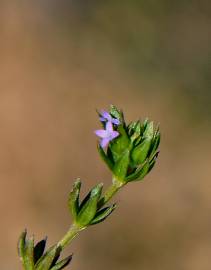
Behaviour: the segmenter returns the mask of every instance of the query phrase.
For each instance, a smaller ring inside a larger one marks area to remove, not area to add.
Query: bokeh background
[[[74,252],[74,260],[68,269],[89,270],[93,269],[150,270],[209,270],[211,263],[211,185],[210,181],[211,119],[211,6],[210,1],[179,0],[115,1],[74,0],[70,1],[59,0],[13,1],[1,0],[0,5],[0,185],[0,210],[1,214],[0,231],[1,239],[0,256],[1,270],[22,269],[16,251],[16,242],[21,231],[25,228],[38,239],[48,234],[49,245],[58,241],[70,225],[70,219],[66,205],[67,197],[75,178],[80,176],[83,180],[83,195],[95,182],[104,181],[106,187],[110,182],[110,174],[98,155],[96,149],[96,138],[92,131],[99,127],[95,109],[106,108],[112,103],[125,110],[126,120],[148,117],[160,125],[162,133],[161,151],[157,165],[144,182],[131,184],[121,191],[115,199],[120,206],[107,221],[82,233],[68,249],[67,253]]]

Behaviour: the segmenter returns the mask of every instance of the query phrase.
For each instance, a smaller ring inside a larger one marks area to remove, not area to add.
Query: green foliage
[[[69,207],[70,213],[71,213],[75,224],[77,224],[79,228],[83,228],[88,226],[91,225],[99,223],[106,219],[113,211],[115,209],[115,205],[110,206],[103,209],[100,208],[103,206],[99,206],[99,201],[101,200],[101,196],[103,187],[103,183],[99,184],[92,188],[82,201],[80,204],[79,199],[79,195],[81,183],[79,179],[73,184],[73,189],[70,193],[69,198]],[[77,210],[75,206],[75,205],[77,204]]]
[[[18,253],[20,258],[22,262],[23,268],[26,270],[60,270],[62,269],[69,264],[72,258],[72,255],[71,255],[64,259],[58,262],[57,262],[60,256],[61,250],[62,250],[60,246],[54,246],[50,248],[45,252],[46,241],[48,240],[44,239],[39,242],[34,246],[34,238],[32,237],[27,238],[27,233],[25,230],[21,235],[18,242]]]

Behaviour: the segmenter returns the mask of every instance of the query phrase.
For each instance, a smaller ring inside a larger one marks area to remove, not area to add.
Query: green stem
[[[104,195],[100,200],[98,204],[99,209],[100,208],[106,204],[117,192],[123,185],[124,187],[124,183],[121,182],[115,178],[113,178],[112,184],[109,186]]]
[[[73,223],[68,231],[60,241],[58,242],[57,246],[60,246],[63,250],[79,233],[79,232],[86,228],[87,227],[79,227],[77,224]]]
[[[74,223],[73,223],[68,231],[64,236],[58,243],[57,246],[59,246],[63,249],[78,235],[80,231],[84,230],[87,227],[81,227]],[[116,193],[124,184],[116,179],[117,178],[113,178],[112,184],[106,191],[104,195],[101,199],[98,204],[98,208],[100,208],[106,204]]]

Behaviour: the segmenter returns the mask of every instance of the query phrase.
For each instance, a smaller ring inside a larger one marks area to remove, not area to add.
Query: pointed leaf
[[[153,122],[151,121],[152,122],[146,121],[145,124],[146,125],[143,135],[146,139],[147,138],[151,139],[153,136]]]
[[[38,261],[35,266],[35,270],[49,270],[50,267],[52,263],[57,252],[58,247],[54,246],[50,248]]]
[[[88,201],[90,198],[92,191],[92,189],[91,189],[82,201],[80,205],[79,206],[79,211],[78,212],[82,211],[81,210]]]
[[[60,254],[62,250],[61,246],[58,246],[55,253],[53,260],[51,264],[50,269],[56,264],[60,256]]]
[[[132,159],[135,164],[138,165],[143,163],[147,157],[151,144],[151,139],[147,139],[149,138],[145,139],[144,141],[134,148],[131,155],[132,155]]]
[[[72,259],[72,255],[71,255],[66,258],[60,261],[54,266],[49,270],[60,270],[67,266],[71,261]]]
[[[139,121],[132,121],[134,122],[130,122],[127,127],[127,132],[129,135],[130,136],[133,134],[138,122]]]
[[[117,129],[120,135],[115,140],[111,141],[109,145],[112,152],[112,155],[115,163],[120,158],[128,147],[129,147],[130,141],[127,134],[124,126],[123,125],[119,125]]]
[[[153,160],[150,164],[148,171],[148,173],[151,171],[154,166],[156,162],[156,160]]]
[[[44,239],[38,242],[34,248],[34,262],[36,265],[36,262],[40,259],[44,252],[46,244],[47,238]]]
[[[161,132],[157,131],[154,136],[151,146],[151,148],[149,152],[150,153],[150,157],[148,158],[150,158],[154,155],[158,148],[160,143],[160,133]]]
[[[109,159],[109,158],[106,154],[103,149],[100,145],[99,143],[97,146],[97,148],[99,153],[104,162],[105,162],[111,171],[113,168],[113,163],[111,159]]]
[[[80,193],[81,183],[80,179],[77,179],[73,186],[73,188],[69,195],[68,203],[69,209],[72,215],[74,220],[76,220],[79,210],[79,195]]]
[[[116,106],[112,105],[110,105],[110,114],[117,119],[120,120],[121,123],[124,119],[122,111],[118,110]]]
[[[158,156],[159,154],[159,152],[155,153],[154,157],[150,160],[150,164],[149,168],[148,173],[151,171],[155,164]]]
[[[113,170],[113,174],[121,181],[124,181],[125,177],[126,177],[129,163],[130,159],[129,158],[129,150],[126,150],[124,154],[122,154],[122,155],[119,159],[114,166]]]
[[[146,175],[148,173],[150,166],[150,165],[149,161],[146,161],[146,162],[142,167],[138,169],[133,173],[126,178],[126,180],[127,182],[136,181],[142,180]]]
[[[141,125],[140,121],[136,121],[132,127],[131,133],[132,137],[131,135],[131,141],[135,142],[134,141],[139,137],[140,139],[141,135]]]
[[[34,270],[34,238],[32,237],[28,238],[30,239],[26,239],[25,246],[25,250],[24,254],[25,253],[23,258],[24,264],[25,269],[28,270]]]
[[[81,204],[83,204],[83,207],[80,207],[80,211],[77,217],[77,222],[81,227],[86,226],[90,224],[96,213],[97,209],[97,204],[99,199],[101,195],[103,184],[99,184],[93,188],[89,194],[91,195],[85,197],[86,202]]]
[[[18,243],[18,253],[21,259],[22,259],[23,255],[24,257],[25,251],[25,244],[27,232],[26,230],[23,232],[22,232],[19,238]]]
[[[108,153],[106,153],[108,158],[112,163],[112,169],[114,165],[114,160],[113,155],[111,150],[110,145],[108,145],[107,152]]]
[[[116,204],[113,204],[112,206],[104,208],[97,212],[95,217],[94,218],[91,223],[93,225],[99,223],[103,221],[113,212],[116,207]]]
[[[143,133],[145,131],[149,123],[149,119],[147,118],[146,118],[143,123],[142,126]]]

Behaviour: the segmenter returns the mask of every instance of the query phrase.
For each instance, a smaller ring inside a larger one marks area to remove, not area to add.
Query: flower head
[[[109,120],[106,124],[105,129],[97,130],[95,132],[96,135],[101,138],[100,144],[102,148],[105,148],[109,143],[111,141],[117,137],[119,136],[119,132],[118,132],[114,130],[113,131],[113,126],[111,122]]]
[[[101,117],[100,115],[100,121],[103,122],[109,122],[115,125],[119,125],[120,123],[121,122],[117,119],[112,117],[107,111],[103,110],[100,112]]]
[[[100,155],[109,168],[113,172],[113,177],[123,183],[127,183],[133,181],[137,181],[143,179],[151,170],[155,165],[159,152],[160,134],[159,127],[154,127],[153,122],[147,119],[143,121],[140,120],[131,122],[128,125],[125,121],[123,112],[113,105],[111,105],[109,112],[105,111],[101,111],[100,115],[100,119],[103,124],[104,129],[95,131],[95,134],[100,137],[100,141],[98,145],[98,150]],[[109,149],[105,147],[109,144]],[[115,139],[112,143],[108,143]]]

